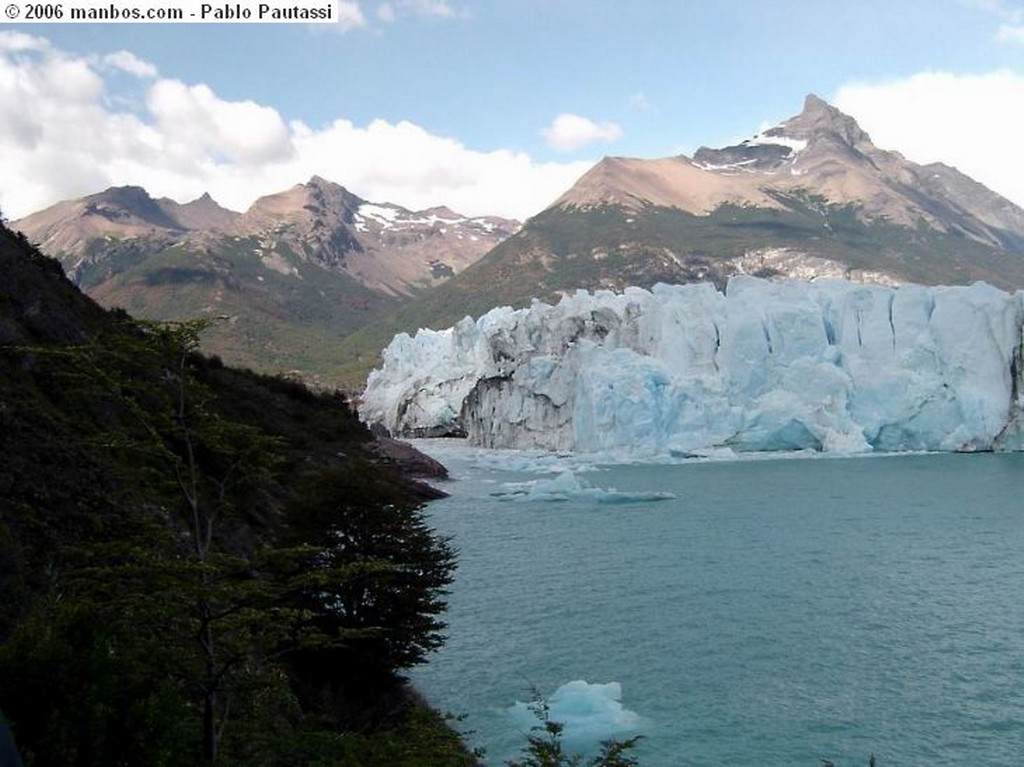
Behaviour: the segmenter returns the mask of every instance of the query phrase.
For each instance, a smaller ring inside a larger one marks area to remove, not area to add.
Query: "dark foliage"
[[[443,722],[424,726],[422,708],[401,699],[399,673],[441,642],[443,596],[454,567],[453,551],[424,526],[414,485],[365,450],[370,437],[340,397],[312,393],[295,382],[233,370],[195,353],[201,323],[139,324],[122,313],[104,313],[65,280],[59,266],[6,229],[0,233],[0,455],[0,653],[0,702],[28,765],[192,765],[204,760],[233,765],[405,764],[389,755],[403,750],[421,754],[423,764],[472,764]],[[429,756],[433,737],[448,738],[435,756]]]

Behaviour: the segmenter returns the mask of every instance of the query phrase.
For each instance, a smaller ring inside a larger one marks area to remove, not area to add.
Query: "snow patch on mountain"
[[[784,147],[789,149],[794,155],[802,151],[807,147],[808,143],[807,139],[797,139],[769,131],[757,135],[751,139],[744,141],[743,144],[748,145],[775,145]]]
[[[725,171],[743,169],[747,166],[750,166],[758,162],[756,158],[752,158],[734,162],[725,163],[695,162],[694,164],[703,170],[712,171]]]
[[[650,291],[630,287],[624,293],[578,291],[552,306],[537,301],[528,309],[497,308],[475,321],[468,318],[448,330],[398,335],[384,352],[384,366],[370,375],[361,408],[362,418],[403,436],[466,433],[472,442],[484,446],[646,454],[689,454],[719,447],[742,451],[810,450],[832,452],[1022,449],[1024,400],[1024,293],[1009,294],[980,282],[968,287],[879,286],[840,281],[774,282],[743,276],[732,278],[723,294],[709,284],[657,285]]]
[[[356,230],[361,233],[366,233],[375,228],[382,232],[405,231],[436,228],[444,235],[452,228],[457,239],[469,238],[473,242],[480,241],[480,235],[487,236],[494,234],[496,227],[495,222],[485,217],[473,218],[462,216],[445,208],[431,209],[426,211],[412,212],[396,206],[361,203],[353,215],[353,223]],[[510,234],[519,228],[513,227]]]
[[[384,228],[390,228],[402,213],[396,207],[383,206],[370,203],[364,203],[359,206],[355,215],[357,231],[366,232],[366,219],[373,220]]]

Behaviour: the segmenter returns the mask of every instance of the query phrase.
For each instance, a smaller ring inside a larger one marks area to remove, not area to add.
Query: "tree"
[[[421,662],[443,643],[445,595],[455,569],[455,552],[448,541],[435,537],[428,527],[418,507],[384,477],[378,477],[369,464],[356,460],[349,467],[325,470],[306,478],[294,504],[288,509],[289,542],[305,541],[321,552],[311,566],[311,586],[302,596],[301,606],[309,611],[315,631],[332,641],[299,654],[295,662],[303,666],[319,668],[323,681],[357,692],[362,688],[378,686],[382,679]],[[377,507],[366,502],[370,496],[384,499]]]
[[[267,664],[294,643],[304,616],[284,603],[306,551],[275,550],[270,541],[239,536],[258,489],[268,483],[277,457],[277,442],[252,425],[230,421],[217,412],[212,391],[193,375],[201,323],[129,324],[81,345],[30,348],[41,374],[61,383],[62,410],[76,412],[73,434],[87,452],[103,451],[108,478],[120,491],[108,510],[84,514],[80,534],[64,540],[60,531],[72,519],[55,518],[44,523],[55,532],[42,542],[53,574],[45,594],[5,651],[10,655],[63,663],[68,676],[87,686],[101,680],[120,680],[117,685],[103,683],[68,713],[69,721],[56,727],[78,744],[64,749],[69,763],[86,760],[82,750],[115,754],[116,746],[92,742],[103,728],[74,724],[91,711],[114,709],[123,725],[130,713],[114,700],[122,689],[134,689],[143,701],[147,696],[127,681],[133,673],[164,691],[171,685],[179,698],[199,700],[201,712],[201,758],[214,762],[237,693],[253,694],[280,681]],[[61,637],[74,634],[84,653],[68,654]],[[55,745],[64,738],[52,731],[46,738]]]
[[[297,384],[231,371],[195,352],[204,323],[135,323],[125,317],[78,344],[43,344],[4,350],[0,364],[0,447],[13,458],[0,472],[0,594],[9,597],[0,607],[0,703],[19,727],[30,763],[56,765],[181,765],[238,759],[265,764],[272,745],[302,728],[320,702],[300,695],[327,665],[336,688],[360,686],[379,698],[378,682],[419,661],[442,642],[444,594],[454,567],[454,551],[430,532],[415,501],[398,477],[368,461],[358,444],[368,436],[341,401],[312,394]],[[325,718],[339,724],[337,706]]]

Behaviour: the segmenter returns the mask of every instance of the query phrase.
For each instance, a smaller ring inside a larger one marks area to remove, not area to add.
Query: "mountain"
[[[25,233],[46,252],[81,257],[81,262],[70,264],[72,270],[84,268],[96,241],[110,241],[159,236],[169,239],[184,233],[188,228],[174,217],[175,210],[153,199],[140,187],[127,186],[115,188],[77,200],[64,201],[13,223],[14,228]],[[176,206],[183,209],[189,206]]]
[[[612,206],[638,214],[650,207],[668,208],[700,216],[710,216],[721,209],[752,208],[785,213],[803,213],[808,205],[823,218],[819,226],[828,234],[830,209],[850,206],[856,219],[863,224],[890,225],[911,229],[922,227],[1007,252],[1024,253],[1024,211],[952,168],[939,163],[923,166],[910,162],[897,153],[878,149],[853,119],[811,94],[802,113],[737,145],[719,149],[699,148],[692,159],[681,156],[656,160],[605,158],[554,204],[554,209],[577,211]],[[899,269],[880,262],[878,272],[899,280]]]
[[[450,325],[467,314],[477,316],[498,305],[527,306],[532,298],[555,300],[562,291],[705,281],[723,287],[730,276],[741,274],[796,279],[841,278],[882,283],[965,284],[980,280],[1008,290],[1024,286],[1024,210],[943,163],[918,166],[895,152],[878,149],[853,119],[811,94],[798,115],[739,144],[718,149],[700,148],[692,158],[679,156],[657,159],[603,158],[557,201],[462,274],[401,310],[390,325],[362,329],[345,342],[350,353],[369,354],[382,347],[395,332]]]
[[[195,230],[214,229],[227,230],[230,226],[239,216],[237,212],[221,207],[207,192],[200,197],[186,204],[181,204],[167,198],[160,198],[157,202],[158,206],[172,219],[182,227],[188,230]]]
[[[255,236],[263,238],[265,250],[287,249],[302,254],[316,264],[345,272],[375,292],[402,297],[436,285],[461,271],[517,229],[518,222],[496,217],[467,218],[443,207],[414,212],[393,204],[373,204],[362,200],[336,184],[315,177],[308,182],[281,193],[259,198],[229,231],[239,237]]]
[[[394,205],[368,203],[334,183],[316,177],[281,193],[260,198],[243,214],[223,209],[208,194],[186,204],[151,197],[142,187],[117,187],[81,199],[63,202],[12,224],[49,254],[59,259],[74,282],[105,306],[121,306],[136,316],[163,320],[205,317],[214,323],[204,336],[204,348],[230,362],[269,372],[293,371],[313,381],[336,385],[345,358],[336,351],[341,336],[392,312],[414,296],[456,275],[517,229],[519,223],[495,217],[467,218],[442,207],[416,212]]]

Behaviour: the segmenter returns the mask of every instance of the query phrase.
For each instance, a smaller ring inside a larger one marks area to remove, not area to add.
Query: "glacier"
[[[555,306],[536,301],[527,309],[496,308],[476,320],[467,317],[450,329],[397,335],[383,353],[383,365],[370,374],[360,407],[361,418],[398,436],[462,435],[484,447],[683,456],[709,450],[756,451],[812,450],[826,452],[1024,450],[1024,291],[1011,294],[981,282],[968,286],[873,285],[835,280],[779,282],[738,275],[721,292],[707,283],[566,294]]]

